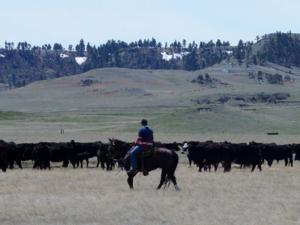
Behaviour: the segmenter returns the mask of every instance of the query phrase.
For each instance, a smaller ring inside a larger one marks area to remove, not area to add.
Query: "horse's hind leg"
[[[178,185],[177,184],[177,183],[175,175],[172,175],[169,177],[173,183],[176,190],[176,191],[180,191],[180,189]]]
[[[251,171],[252,172],[255,170],[256,166],[256,165],[257,164],[253,163]]]
[[[157,190],[161,188],[164,183],[166,179],[166,172],[163,168],[161,174],[161,179],[159,185],[158,184]]]

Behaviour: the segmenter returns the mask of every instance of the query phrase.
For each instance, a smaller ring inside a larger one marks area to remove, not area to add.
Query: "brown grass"
[[[242,169],[234,168],[232,172],[225,174],[220,171],[216,173],[198,173],[195,168],[189,168],[184,164],[180,164],[177,173],[178,183],[183,191],[177,193],[172,186],[165,190],[156,191],[155,188],[159,180],[159,171],[152,172],[148,177],[137,175],[135,182],[135,191],[130,191],[126,182],[126,173],[121,171],[106,172],[99,169],[67,169],[55,168],[50,171],[37,171],[27,168],[22,171],[18,170],[10,171],[5,174],[0,172],[0,225],[31,225],[68,224],[72,225],[81,224],[126,224],[130,225],[137,224],[211,224],[237,225],[258,224],[282,224],[287,225],[300,223],[300,195],[299,188],[300,182],[299,163],[293,168],[283,168],[282,163],[272,168],[264,167],[261,173],[257,171],[250,173],[249,169]]]

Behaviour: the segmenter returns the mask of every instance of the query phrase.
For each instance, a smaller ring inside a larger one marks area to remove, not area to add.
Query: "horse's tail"
[[[165,188],[171,184],[169,183],[173,182],[174,185],[176,190],[179,191],[180,189],[177,184],[176,178],[175,175],[175,171],[177,167],[179,159],[178,154],[177,156],[176,152],[172,152],[170,163],[169,167],[168,168],[167,175],[165,181]]]

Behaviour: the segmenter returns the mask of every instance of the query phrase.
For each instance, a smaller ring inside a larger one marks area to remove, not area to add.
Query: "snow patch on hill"
[[[81,65],[86,62],[87,58],[88,57],[75,57],[75,61],[76,61],[78,65]]]
[[[183,57],[184,56],[189,54],[189,52],[185,52],[177,53],[168,54],[167,52],[161,52],[162,58],[163,60],[168,61],[172,60],[173,59],[177,59],[181,60]]]
[[[162,55],[162,59],[166,61],[168,61],[172,60],[173,56],[174,55],[169,55],[168,53],[164,52],[162,52],[161,55]]]
[[[61,53],[60,56],[62,58],[68,58],[69,56],[65,54]]]

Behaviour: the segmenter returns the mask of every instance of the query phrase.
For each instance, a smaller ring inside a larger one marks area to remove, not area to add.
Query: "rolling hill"
[[[248,67],[233,61],[229,62],[225,61],[212,67],[192,72],[177,70],[138,70],[114,68],[96,69],[79,75],[35,82],[24,87],[0,92],[0,134],[4,139],[17,141],[64,140],[74,139],[83,141],[92,140],[105,140],[109,137],[117,137],[128,140],[132,140],[136,134],[136,130],[139,125],[139,120],[144,117],[149,119],[156,132],[157,139],[167,141],[191,139],[205,139],[243,141],[249,141],[253,140],[262,141],[289,142],[296,141],[300,128],[299,118],[300,106],[298,102],[300,97],[299,80],[300,70],[282,67],[274,64],[269,64],[265,67],[252,65]],[[255,76],[259,73],[265,74],[278,74],[283,76],[290,75],[291,81],[280,84],[269,84],[266,79],[260,81],[249,77],[249,73]],[[195,82],[196,77],[208,74],[212,82],[203,84]],[[270,137],[265,134],[272,131],[280,132],[278,137]],[[65,129],[65,135],[58,133],[61,128]]]

